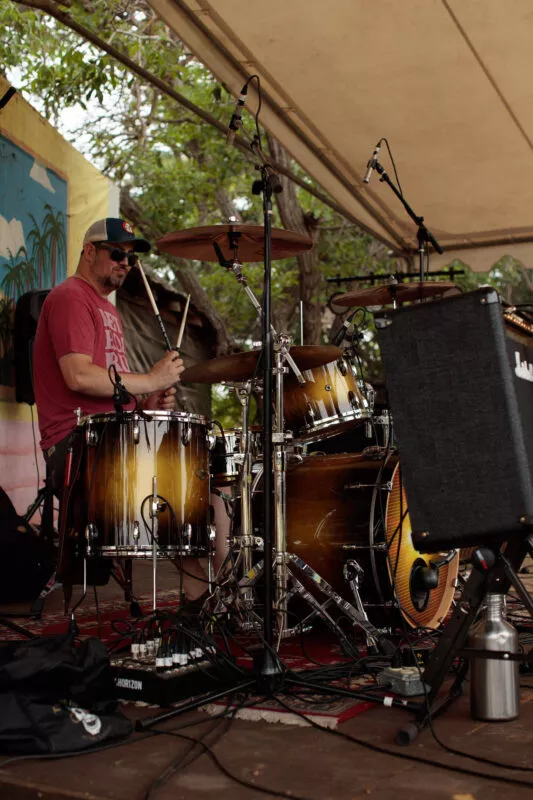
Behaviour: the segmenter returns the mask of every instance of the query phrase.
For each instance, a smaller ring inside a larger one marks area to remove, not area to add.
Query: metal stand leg
[[[506,594],[512,583],[524,598],[529,612],[533,619],[533,603],[516,574],[527,554],[531,552],[532,544],[530,537],[507,544],[504,555],[501,551],[502,545],[493,549],[481,548],[475,551],[472,557],[473,568],[452,616],[447,624],[423,674],[423,683],[430,688],[414,721],[401,729],[396,736],[397,744],[406,745],[415,740],[419,732],[425,728],[431,717],[441,714],[460,693],[460,685],[466,675],[467,668],[461,671],[450,692],[442,701],[436,702],[437,695],[452,664],[464,647],[470,627],[482,605],[487,592]]]

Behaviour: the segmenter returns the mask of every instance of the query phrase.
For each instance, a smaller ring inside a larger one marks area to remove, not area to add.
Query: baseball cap
[[[135,252],[147,252],[151,249],[151,245],[147,240],[136,237],[132,227],[128,222],[119,218],[106,218],[95,222],[89,227],[85,234],[83,241],[83,246],[90,242],[131,243]]]

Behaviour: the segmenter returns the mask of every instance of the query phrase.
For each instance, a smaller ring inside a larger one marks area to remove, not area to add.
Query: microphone
[[[226,142],[227,146],[232,146],[234,141],[235,135],[237,131],[240,127],[242,122],[242,111],[246,102],[248,87],[248,82],[246,82],[242,88],[236,103],[234,112],[231,118],[227,135]]]
[[[381,139],[377,144],[374,150],[371,158],[367,164],[367,170],[363,180],[364,183],[369,184],[372,173],[376,166],[378,162],[378,157],[381,147]]]
[[[351,326],[353,318],[356,312],[354,312],[348,316],[339,330],[332,340],[331,343],[332,346],[339,346],[346,336],[347,330]]]
[[[117,413],[122,413],[124,410],[124,405],[127,405],[130,399],[130,396],[119,375],[115,370],[114,392],[112,398],[114,408]]]

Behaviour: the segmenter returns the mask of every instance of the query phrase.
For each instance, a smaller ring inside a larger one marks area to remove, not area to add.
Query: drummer
[[[43,305],[38,324],[34,346],[34,389],[41,435],[41,446],[55,493],[59,496],[63,485],[64,465],[70,434],[76,425],[75,409],[81,408],[86,415],[114,411],[112,399],[114,388],[108,373],[109,365],[114,365],[127,391],[133,395],[148,395],[140,404],[144,410],[173,409],[177,383],[184,368],[183,361],[175,351],[169,352],[146,373],[133,373],[129,371],[121,321],[114,305],[108,300],[108,296],[121,286],[135,261],[134,253],[150,251],[150,243],[144,239],[137,238],[128,222],[117,218],[106,218],[93,223],[86,232],[76,273],[51,290]]]

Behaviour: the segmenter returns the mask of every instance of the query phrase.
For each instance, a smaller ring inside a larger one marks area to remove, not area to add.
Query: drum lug
[[[206,436],[206,440],[207,446],[209,451],[212,451],[216,445],[217,439],[216,434],[215,436],[213,425],[210,425],[207,429]]]
[[[93,447],[97,445],[99,437],[98,436],[98,432],[93,428],[89,426],[86,432],[86,441],[88,446]]]
[[[133,528],[132,535],[134,543],[134,548],[136,552],[138,549],[138,544],[140,536],[140,527],[139,523],[136,519],[133,524]]]
[[[182,531],[182,535],[185,541],[183,548],[186,552],[190,552],[192,548],[191,541],[192,543],[192,526],[189,522],[183,525]]]
[[[184,446],[188,446],[190,444],[192,437],[192,429],[189,425],[185,425],[181,433],[181,436],[182,442]]]
[[[361,483],[345,484],[344,489],[345,491],[348,490],[368,488],[373,488],[389,492],[392,492],[392,480],[384,483]]]
[[[353,409],[353,410],[358,411],[359,409],[357,398],[354,391],[350,390],[348,393],[348,398],[349,402]]]
[[[364,398],[371,413],[373,413],[375,402],[376,392],[372,384],[361,381],[359,383]]]
[[[337,365],[342,376],[346,376],[347,372],[348,372],[348,368],[345,360],[341,358],[337,361]]]
[[[87,557],[92,557],[93,553],[92,547],[94,542],[98,537],[98,532],[95,524],[89,523],[86,527],[85,533],[86,543],[86,553]]]

